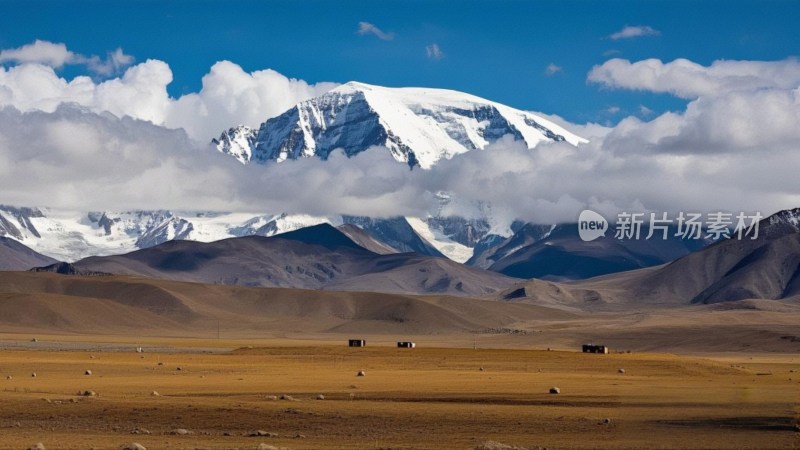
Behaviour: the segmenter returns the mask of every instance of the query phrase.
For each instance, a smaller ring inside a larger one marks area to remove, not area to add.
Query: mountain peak
[[[214,141],[219,151],[229,154],[244,163],[254,162],[261,163],[315,156],[325,160],[335,149],[342,149],[349,157],[375,146],[385,147],[397,161],[427,169],[444,159],[476,149],[482,149],[506,135],[511,135],[531,148],[542,142],[563,141],[576,145],[587,141],[539,115],[519,110],[466,93],[451,90],[428,88],[391,88],[350,81],[320,96],[302,102],[280,115],[264,122],[257,131],[242,126],[225,131]]]
[[[296,241],[311,245],[317,245],[332,250],[339,248],[346,248],[359,251],[368,252],[370,251],[362,247],[341,231],[326,222],[319,224],[280,234],[274,235],[271,239],[279,239]]]
[[[357,81],[349,81],[345,83],[338,86],[330,92],[336,92],[343,93],[355,91],[371,90],[379,86],[377,86]]]

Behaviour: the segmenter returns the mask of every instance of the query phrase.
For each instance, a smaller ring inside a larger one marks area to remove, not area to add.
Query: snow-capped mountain
[[[762,220],[760,227],[761,233],[768,234],[775,234],[800,232],[800,208],[796,208],[794,209],[784,210],[777,213]]]
[[[465,262],[472,254],[475,236],[486,228],[467,220],[430,218],[425,220],[403,217],[380,219],[346,216],[321,217],[280,214],[184,212],[175,211],[77,212],[37,208],[20,208],[0,205],[0,237],[8,237],[20,242],[38,252],[62,261],[72,262],[86,257],[120,254],[151,247],[172,240],[188,240],[211,242],[228,238],[254,235],[271,236],[327,222],[335,226],[346,224],[356,225],[380,241],[402,252],[414,252],[431,256],[445,256],[458,262]]]
[[[426,169],[432,167],[437,161],[476,149],[481,149],[507,134],[525,142],[530,149],[542,141],[565,141],[575,145],[586,141],[543,117],[468,94],[451,90],[420,88],[388,88],[350,81],[321,96],[302,102],[280,115],[264,122],[257,131],[243,125],[224,131],[214,142],[218,150],[237,158],[241,163],[279,161],[315,156],[326,159],[333,150],[342,148],[349,157],[374,146],[385,146],[397,161]]]
[[[239,126],[230,129],[222,133],[219,139],[213,141],[216,145],[218,150],[235,158],[244,164],[250,162],[252,151],[252,144],[255,140],[258,131],[246,126]]]
[[[326,222],[336,223],[335,219],[323,218],[300,215],[264,215],[241,213],[212,213],[157,211],[108,212],[79,212],[56,210],[44,208],[18,208],[0,205],[0,235],[12,238],[41,253],[62,261],[72,262],[86,257],[120,254],[157,245],[172,240],[190,240],[210,242],[228,238],[252,235],[269,236]]]

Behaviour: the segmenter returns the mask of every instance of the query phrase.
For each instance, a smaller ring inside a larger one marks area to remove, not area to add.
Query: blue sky
[[[249,71],[272,68],[285,75],[311,82],[356,80],[380,85],[441,87],[465,91],[520,108],[561,115],[572,122],[613,123],[628,114],[639,114],[640,104],[658,112],[682,108],[685,102],[663,94],[602,89],[585,81],[588,70],[615,56],[633,61],[655,57],[667,61],[683,57],[704,65],[718,59],[757,60],[780,60],[800,54],[800,33],[796,33],[800,2],[674,1],[621,2],[559,1],[544,2],[496,1],[447,2],[443,1],[279,1],[178,1],[174,2],[148,1],[3,1],[0,17],[0,48],[15,48],[39,39],[65,43],[74,53],[103,55],[119,46],[138,61],[154,58],[168,62],[175,78],[168,90],[173,97],[200,90],[201,78],[217,60],[231,60]],[[626,26],[650,26],[658,34],[615,40],[608,37]],[[359,22],[369,22],[391,36],[391,40],[357,33]],[[426,47],[436,43],[445,56],[438,60],[427,57]],[[80,73],[82,66],[67,66],[58,72],[69,78]],[[552,63],[561,69],[548,77],[545,68]]]

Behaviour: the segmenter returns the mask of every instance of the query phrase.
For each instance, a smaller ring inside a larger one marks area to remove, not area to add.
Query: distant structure
[[[604,345],[586,344],[582,344],[582,353],[591,353],[608,354],[610,349]]]
[[[366,340],[360,339],[350,339],[349,342],[349,347],[365,347],[366,345]]]
[[[400,341],[398,342],[397,343],[397,347],[400,348],[415,348],[416,346],[417,345],[413,342],[407,341]]]

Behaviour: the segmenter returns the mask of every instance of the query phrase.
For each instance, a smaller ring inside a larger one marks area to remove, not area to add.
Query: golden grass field
[[[137,337],[78,337],[40,336],[37,343],[30,342],[31,336],[5,335],[0,342],[24,344],[24,348],[0,350],[0,449],[25,449],[40,441],[49,449],[113,449],[134,441],[150,449],[210,449],[257,448],[259,444],[298,449],[473,449],[490,440],[517,447],[558,449],[573,448],[800,448],[800,433],[795,429],[800,415],[800,355],[734,354],[701,357],[643,353],[592,355],[574,352],[515,349],[434,348],[396,349],[388,337],[368,337],[368,348],[348,349],[344,340],[308,341],[145,340],[145,354],[133,352]],[[277,433],[277,437],[248,437],[255,430]],[[101,352],[91,347],[98,342],[114,343]],[[171,429],[189,429],[190,435],[169,435]],[[96,391],[97,397],[77,396],[83,390]],[[270,396],[290,395],[294,400],[270,400]],[[561,388],[561,395],[547,393],[552,386]],[[152,434],[130,434],[137,429],[146,429]],[[162,346],[162,352],[150,351],[151,346]]]

